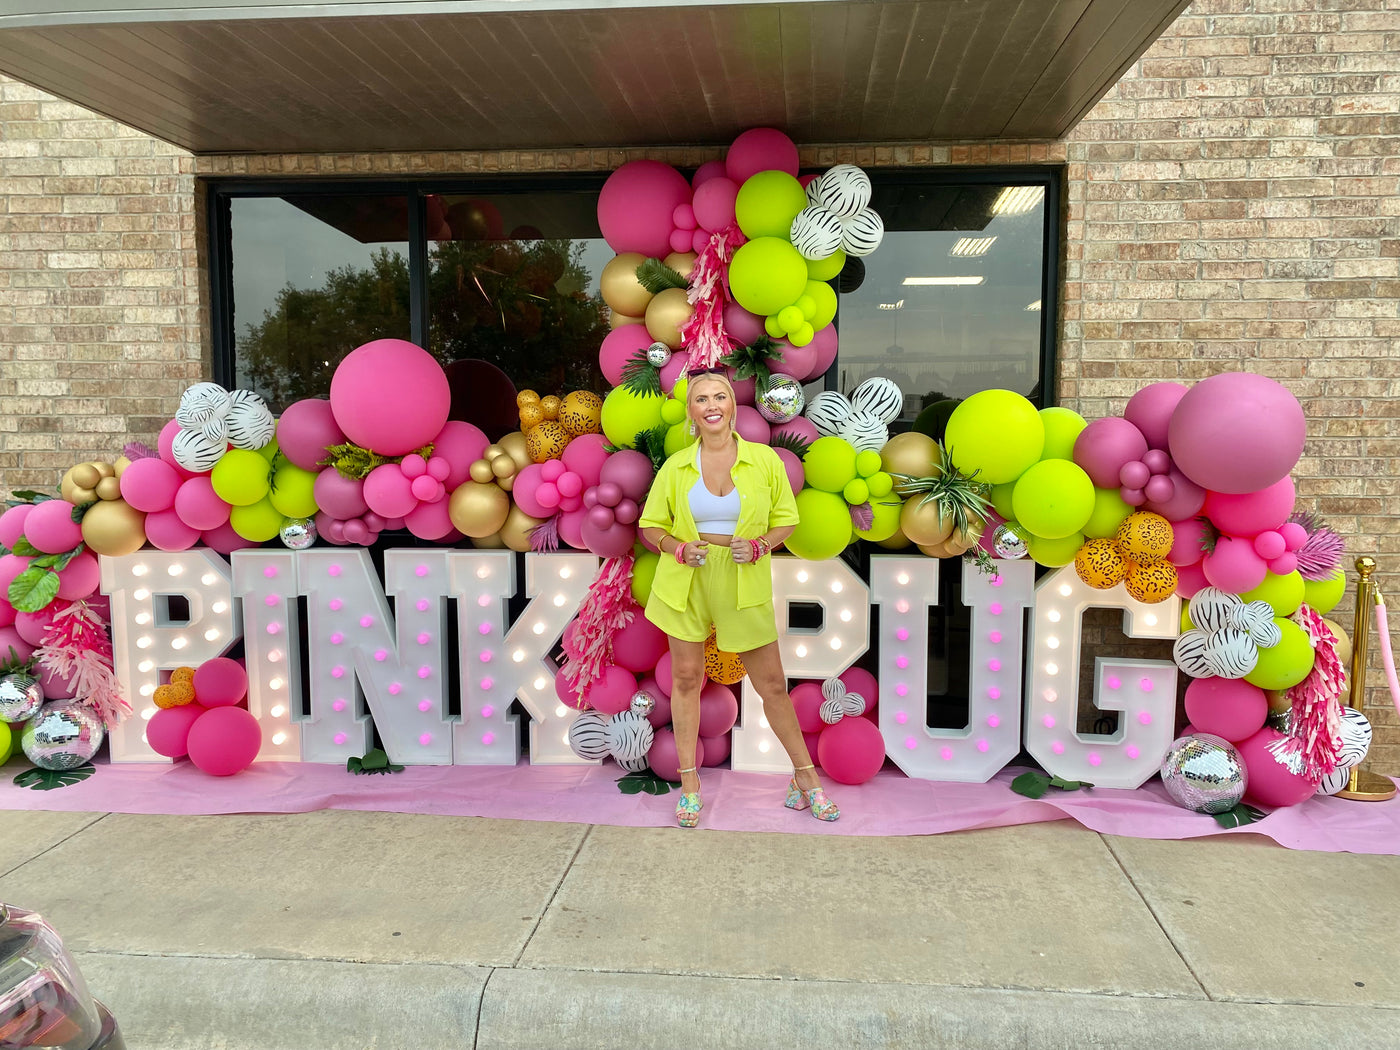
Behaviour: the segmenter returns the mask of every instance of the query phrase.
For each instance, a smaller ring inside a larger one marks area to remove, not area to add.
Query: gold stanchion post
[[[1357,587],[1350,674],[1349,705],[1359,711],[1364,711],[1370,628],[1373,605],[1375,601],[1371,577],[1376,567],[1375,560],[1367,555],[1356,559],[1355,565],[1359,576]],[[1347,787],[1336,793],[1335,797],[1360,801],[1383,801],[1396,797],[1397,789],[1393,782],[1383,776],[1353,767]]]

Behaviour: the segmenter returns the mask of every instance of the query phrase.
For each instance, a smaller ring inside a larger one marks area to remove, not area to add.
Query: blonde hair
[[[732,431],[736,429],[737,423],[737,410],[738,406],[737,395],[731,381],[726,373],[720,372],[702,372],[687,377],[686,398],[687,417],[691,426],[695,426],[695,421],[690,412],[692,397],[696,384],[703,381],[712,381],[720,384],[727,390],[732,408],[730,422]]]

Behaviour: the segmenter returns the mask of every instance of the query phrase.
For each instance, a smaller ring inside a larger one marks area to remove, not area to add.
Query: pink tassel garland
[[[583,707],[583,696],[588,686],[601,677],[604,668],[613,663],[613,636],[630,622],[638,609],[630,591],[635,556],[629,554],[605,560],[582,602],[570,645],[565,649],[569,658],[562,670],[563,680],[576,697],[578,706]]]
[[[687,299],[695,307],[694,314],[681,326],[681,342],[688,352],[687,372],[714,367],[734,349],[724,327],[723,312],[725,297],[723,277],[735,251],[748,240],[735,223],[712,235],[704,250],[699,254],[691,274]]]
[[[1289,690],[1291,704],[1289,736],[1270,744],[1272,752],[1293,771],[1315,782],[1335,771],[1340,734],[1342,684],[1344,671],[1337,652],[1336,640],[1319,614],[1305,604],[1290,618],[1307,632],[1316,652],[1313,669],[1303,681]]]
[[[113,670],[111,645],[104,623],[85,601],[78,600],[56,614],[42,636],[43,645],[35,652],[39,662],[49,673],[68,679],[74,686],[76,701],[92,708],[108,729],[124,720],[133,711],[122,693],[122,687]]]

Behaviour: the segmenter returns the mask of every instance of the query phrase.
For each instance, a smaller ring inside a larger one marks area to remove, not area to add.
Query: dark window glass
[[[234,386],[254,389],[278,412],[297,399],[326,396],[335,366],[353,348],[378,337],[411,338],[408,200],[405,196],[346,195],[235,197],[230,200]]]

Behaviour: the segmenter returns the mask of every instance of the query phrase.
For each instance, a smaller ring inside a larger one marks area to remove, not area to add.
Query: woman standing
[[[675,814],[680,827],[696,827],[702,804],[696,762],[700,692],[705,679],[704,650],[713,623],[719,650],[741,654],[748,676],[763,700],[765,717],[795,766],[785,805],[793,809],[809,808],[819,820],[837,820],[840,810],[824,793],[802,735],[781,662],[768,556],[792,531],[799,517],[783,463],[768,446],[747,442],[735,432],[736,397],[727,376],[720,370],[691,373],[686,391],[689,428],[700,440],[669,457],[655,477],[640,522],[645,538],[662,552],[644,614],[669,635],[673,682],[672,715],[683,789]]]

